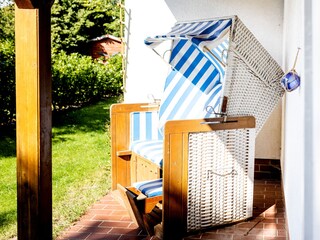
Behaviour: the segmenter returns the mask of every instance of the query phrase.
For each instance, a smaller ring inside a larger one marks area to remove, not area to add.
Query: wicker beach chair
[[[172,40],[171,56],[169,62],[172,69],[166,80],[164,96],[160,103],[128,104],[116,104],[111,108],[112,157],[112,172],[113,188],[116,189],[117,185],[127,186],[131,197],[131,203],[150,207],[138,207],[138,213],[143,217],[160,200],[162,200],[162,222],[164,239],[180,239],[187,233],[242,220],[252,216],[254,158],[254,142],[256,136],[284,93],[279,81],[284,72],[240,20],[237,16],[190,22],[178,22],[168,34],[146,39],[146,44],[154,50],[164,41]],[[152,196],[141,197],[145,188],[141,181],[148,184],[150,180],[160,181],[156,179],[162,179],[157,200]],[[144,221],[137,221],[143,227]]]

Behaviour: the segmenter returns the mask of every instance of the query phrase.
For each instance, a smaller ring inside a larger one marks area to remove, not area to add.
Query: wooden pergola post
[[[51,135],[52,131],[51,96],[51,26],[51,8],[53,1],[37,0],[16,0],[15,18],[16,54],[16,104],[17,126],[17,194],[18,216],[18,239],[52,239],[52,158]]]

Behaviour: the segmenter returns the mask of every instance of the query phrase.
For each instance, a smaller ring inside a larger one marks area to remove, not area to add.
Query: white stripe
[[[140,112],[140,117],[139,121],[140,127],[140,139],[146,139],[146,113],[144,112]]]
[[[159,119],[158,112],[154,112],[152,115],[152,139],[158,139],[158,125]]]
[[[168,116],[172,111],[175,106],[188,86],[188,80],[186,80],[183,84],[181,88],[179,90],[174,96],[171,102],[160,118],[160,126],[164,126],[164,125],[167,119],[168,121]],[[171,93],[173,88],[175,87],[177,83],[180,79],[182,75],[178,72],[172,80],[165,92],[164,98],[166,99]]]

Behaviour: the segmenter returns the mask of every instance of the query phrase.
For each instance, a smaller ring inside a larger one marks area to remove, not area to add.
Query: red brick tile
[[[74,225],[72,226],[67,230],[70,232],[77,232],[83,227],[78,225]]]
[[[255,235],[253,236],[249,235],[243,236],[245,235],[234,235],[233,238],[233,240],[263,240],[263,236],[261,235]]]
[[[95,204],[90,208],[93,209],[104,209],[105,205],[106,204],[97,203]]]
[[[116,221],[106,221],[102,222],[99,226],[102,227],[106,227],[113,228],[111,227],[125,228],[129,228],[130,224],[130,222]]]
[[[77,225],[81,226],[94,227],[98,227],[102,222],[103,221],[98,221],[86,220],[82,220],[78,222]]]
[[[254,193],[254,210],[253,208],[254,217],[248,221],[222,227],[212,229],[204,232],[191,235],[184,238],[185,240],[208,239],[218,239],[222,240],[226,239],[241,240],[239,239],[250,240],[284,240],[288,236],[285,227],[285,210],[283,201],[280,181],[264,180],[255,180]],[[141,240],[146,238],[146,233],[142,232],[131,220],[127,210],[117,201],[112,196],[112,194],[108,194],[90,208],[77,224],[67,230],[58,239],[64,240],[69,239],[83,239],[126,240]]]
[[[281,237],[287,237],[288,235],[287,231],[284,229],[278,229],[278,236]]]
[[[112,235],[106,234],[92,233],[91,235],[86,238],[86,240],[120,240],[118,239],[122,236],[120,235]]]
[[[105,209],[90,209],[92,210],[88,211],[88,214],[94,215],[98,214],[111,215],[112,215],[113,211],[114,213],[113,209],[107,209],[103,208]]]
[[[277,237],[278,233],[279,232],[275,229],[263,229],[263,235],[269,237]]]
[[[233,234],[228,234],[212,233],[203,233],[202,237],[200,238],[203,239],[219,240],[232,240],[233,238]]]
[[[265,240],[287,240],[287,238],[285,237],[269,237],[265,236],[264,239]]]
[[[258,194],[254,194],[254,200],[260,200],[261,198],[261,200],[265,199],[265,194],[263,193],[256,193]]]
[[[133,228],[138,228],[139,226],[133,222],[129,222],[129,224],[128,228],[135,229]]]
[[[77,232],[90,233],[97,233],[101,234],[102,233],[106,234],[110,232],[111,228],[109,227],[110,228],[106,227],[83,227]]]
[[[128,216],[128,211],[124,209],[120,209],[122,210],[116,210],[112,212],[112,215],[117,216]]]
[[[211,231],[207,231],[210,232],[225,233],[234,233],[235,229],[236,229],[236,225],[230,225],[232,226],[228,226],[215,229]]]
[[[97,214],[99,215],[95,215],[92,219],[92,220],[99,221],[120,221],[122,217],[123,216],[117,215],[109,215]]]
[[[125,215],[121,217],[121,221],[131,221],[131,219],[129,215]]]
[[[121,240],[143,240],[147,237],[145,236],[131,236],[123,235],[118,239]]]
[[[131,235],[131,236],[134,235],[140,235],[138,234],[142,231],[140,229],[136,229],[122,228],[112,228],[110,232],[110,234],[116,234]]]
[[[72,232],[68,232],[62,236],[62,239],[69,240],[82,240],[87,238],[91,233],[84,233]]]
[[[197,233],[199,234],[190,235],[183,238],[183,240],[195,240],[198,239],[196,240],[201,239],[202,235],[201,233]]]
[[[241,228],[250,229],[254,227],[255,228],[263,228],[263,224],[262,223],[258,223],[257,226],[255,222],[247,222],[245,223],[240,223],[236,225],[236,228]]]

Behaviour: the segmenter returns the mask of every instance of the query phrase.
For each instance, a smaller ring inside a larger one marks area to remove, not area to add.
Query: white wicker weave
[[[235,17],[231,34],[226,75],[226,82],[224,95],[228,97],[227,112],[228,116],[254,116],[256,119],[256,134],[258,134],[267,119],[283,95],[284,91],[280,84],[280,80],[284,73],[277,63],[254,36],[244,25],[239,18]]]
[[[253,193],[255,129],[252,128],[241,129],[223,130],[201,133],[191,133],[189,136],[189,146],[188,177],[187,232],[201,230],[206,228],[229,223],[245,219],[252,216]]]

